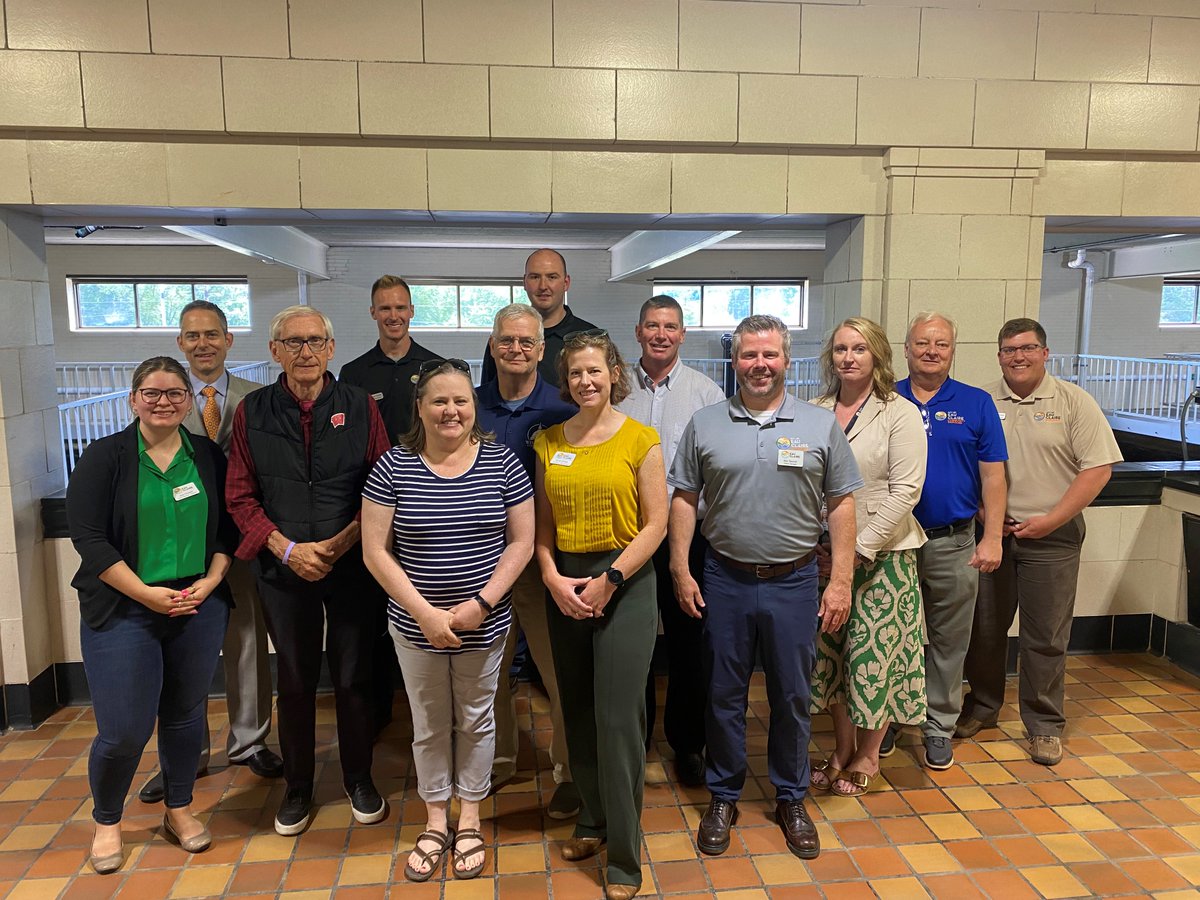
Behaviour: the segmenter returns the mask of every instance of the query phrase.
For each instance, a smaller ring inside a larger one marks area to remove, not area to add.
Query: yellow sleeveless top
[[[577,447],[566,441],[561,423],[539,433],[533,447],[544,468],[546,492],[555,517],[557,546],[560,551],[579,553],[606,551],[624,548],[633,540],[641,526],[637,471],[648,452],[660,443],[657,431],[628,417],[612,437],[597,446]]]

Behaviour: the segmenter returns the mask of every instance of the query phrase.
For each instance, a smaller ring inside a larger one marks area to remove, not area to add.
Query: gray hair
[[[952,343],[957,344],[957,322],[947,314],[935,311],[921,311],[916,314],[909,323],[905,339],[907,345],[911,332],[918,326],[929,324],[936,321],[943,321],[948,325],[952,333]]]
[[[270,340],[275,341],[280,339],[283,325],[288,319],[305,316],[314,316],[322,319],[325,330],[325,338],[334,339],[334,331],[332,323],[328,316],[313,307],[301,305],[293,305],[280,310],[273,318],[270,324]]]
[[[503,322],[525,319],[536,324],[536,337],[538,341],[544,340],[544,326],[541,316],[530,304],[514,302],[499,309],[495,314],[492,335],[493,339],[499,337]]]
[[[791,337],[789,329],[783,321],[776,316],[759,314],[746,317],[738,324],[733,333],[732,340],[732,353],[735,361],[739,354],[742,336],[746,334],[754,334],[775,332],[781,336],[781,346],[785,359],[790,361]]]

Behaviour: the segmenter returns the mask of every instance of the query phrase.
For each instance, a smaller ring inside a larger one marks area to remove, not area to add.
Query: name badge
[[[805,451],[804,449],[794,447],[778,448],[778,457],[777,462],[779,466],[788,467],[803,468]]]
[[[550,464],[554,465],[570,467],[576,458],[576,454],[564,451],[557,451],[551,459]]]
[[[188,498],[199,494],[200,490],[194,482],[189,483],[173,488],[173,496],[175,501],[178,502]]]
[[[383,392],[371,393],[372,400],[380,401],[385,398]]]

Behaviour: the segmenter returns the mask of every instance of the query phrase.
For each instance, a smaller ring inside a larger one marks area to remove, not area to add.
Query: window
[[[413,328],[463,329],[491,329],[496,310],[513,302],[529,303],[520,282],[496,282],[432,283],[410,284],[414,309]]]
[[[1180,325],[1200,325],[1200,279],[1194,280],[1173,280],[1164,282],[1160,310],[1160,326]]]
[[[673,296],[683,307],[685,326],[708,328],[732,328],[750,314],[766,314],[775,315],[792,328],[807,328],[807,282],[766,282],[720,281],[679,283],[662,281],[653,283],[653,293]]]
[[[75,277],[68,280],[68,291],[73,300],[73,327],[78,330],[129,329],[154,329],[174,331],[178,329],[180,310],[194,300],[207,300],[216,304],[225,312],[230,328],[247,328],[251,326],[248,282],[244,279],[209,279],[201,281],[170,279],[138,280],[85,278]]]

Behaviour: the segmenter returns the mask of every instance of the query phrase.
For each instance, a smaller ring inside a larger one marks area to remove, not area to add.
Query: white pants
[[[482,801],[490,791],[495,744],[494,704],[505,641],[500,637],[485,649],[450,654],[434,652],[416,647],[389,624],[411,709],[413,721],[413,753],[420,797],[427,802],[448,801],[452,795],[471,801]]]

